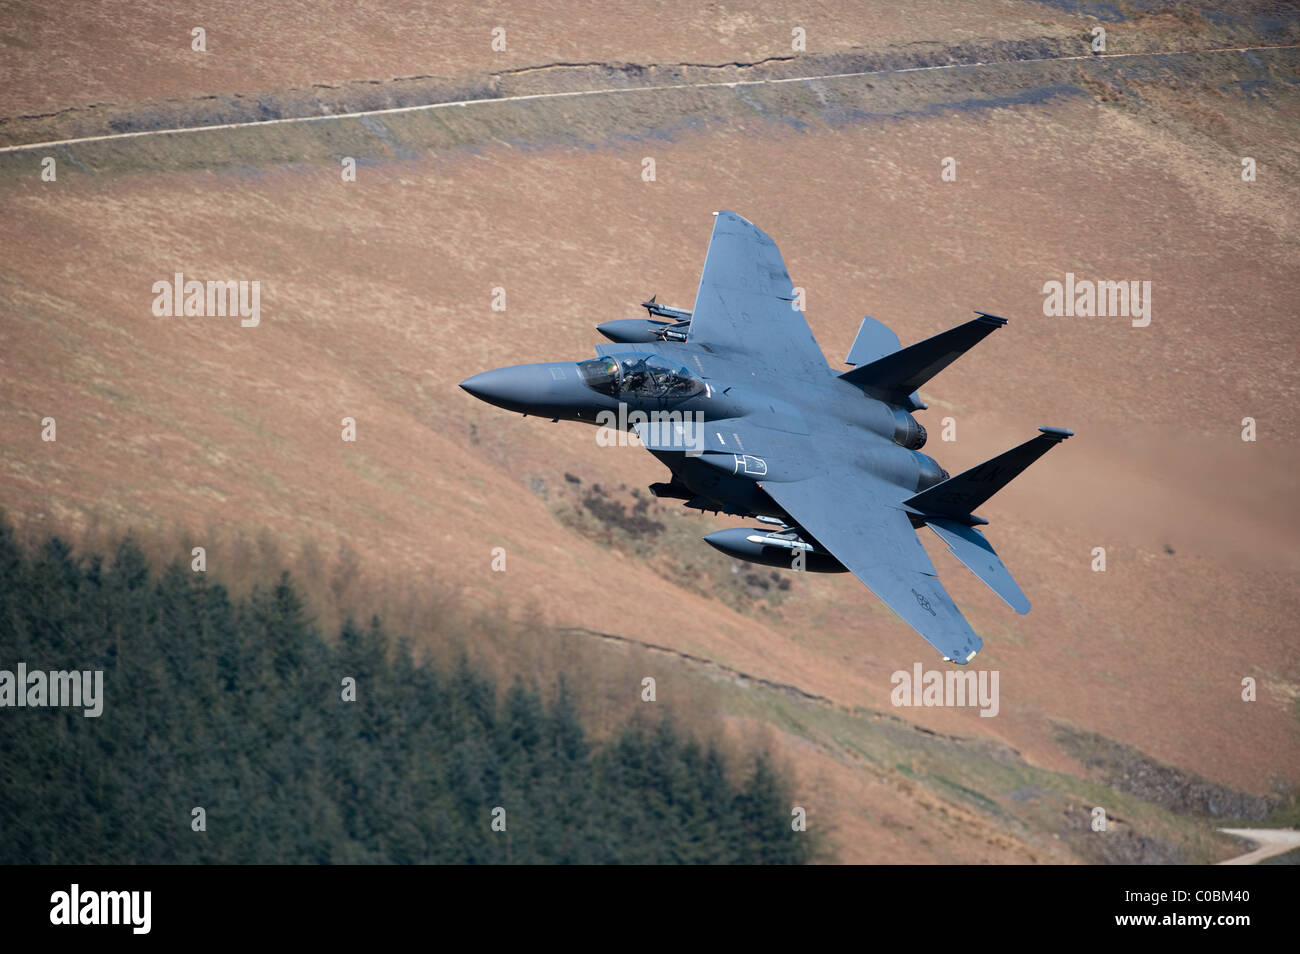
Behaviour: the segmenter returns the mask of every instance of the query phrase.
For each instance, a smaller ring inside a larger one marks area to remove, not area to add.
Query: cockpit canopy
[[[678,365],[656,354],[618,354],[598,357],[578,363],[578,368],[585,384],[594,390],[615,397],[658,398],[681,401],[704,390],[704,382],[684,366]]]

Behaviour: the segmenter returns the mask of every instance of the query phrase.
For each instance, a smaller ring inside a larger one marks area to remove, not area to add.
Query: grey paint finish
[[[652,484],[652,492],[693,508],[763,518],[779,527],[711,533],[706,542],[737,558],[776,565],[825,571],[849,570],[947,659],[964,665],[983,645],[946,592],[915,531],[928,524],[957,558],[1018,612],[1028,612],[1028,600],[977,526],[988,522],[972,511],[1072,431],[1050,427],[1029,441],[953,478],[920,449],[926,433],[910,412],[923,408],[916,390],[960,355],[1008,322],[986,312],[950,330],[903,349],[893,332],[875,319],[865,318],[847,362],[857,366],[839,375],[829,367],[800,310],[778,247],[763,231],[732,211],[717,214],[693,309],[643,303],[652,318],[607,322],[598,329],[615,343],[596,346],[597,359],[528,365],[483,372],[461,383],[462,388],[484,401],[525,414],[591,423],[618,418],[672,473],[671,481]]]

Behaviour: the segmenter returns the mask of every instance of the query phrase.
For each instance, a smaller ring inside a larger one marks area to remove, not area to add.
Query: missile
[[[817,548],[792,532],[772,533],[763,529],[731,528],[712,533],[704,537],[704,541],[721,552],[740,560],[776,567],[793,568],[798,554],[802,553],[804,570],[812,572],[847,572],[846,568],[830,554]]]
[[[657,296],[653,296],[649,301],[642,302],[641,306],[647,310],[648,314],[659,317],[668,318],[676,322],[689,322],[692,317],[692,311],[672,307],[659,304],[656,301]]]

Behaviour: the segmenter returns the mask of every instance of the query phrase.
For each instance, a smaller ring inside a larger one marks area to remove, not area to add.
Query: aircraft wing
[[[800,310],[793,307],[795,292],[778,248],[765,232],[732,211],[719,211],[716,218],[692,314],[688,341],[716,352],[741,352],[762,369],[826,375],[830,369]]]
[[[763,482],[762,487],[791,517],[909,625],[946,658],[965,665],[983,645],[938,580],[936,571],[905,512],[893,500],[899,496],[898,489],[868,474],[860,472],[836,478],[825,474],[794,482]]]

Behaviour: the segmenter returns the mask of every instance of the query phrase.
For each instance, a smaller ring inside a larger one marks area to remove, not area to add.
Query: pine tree
[[[808,858],[805,839],[790,832],[785,782],[765,758],[757,760],[740,791],[729,783],[727,762],[715,747],[705,751],[669,719],[632,718],[608,744],[589,742],[567,681],[562,678],[548,707],[537,689],[516,680],[498,702],[496,686],[462,655],[448,673],[414,659],[408,642],[390,637],[376,618],[363,628],[348,620],[330,641],[315,630],[301,597],[287,574],[240,601],[181,562],[153,574],[138,547],[126,538],[107,562],[92,554],[78,560],[65,542],[52,538],[28,558],[0,517],[0,668],[21,661],[42,669],[103,669],[106,719],[85,719],[80,709],[50,707],[5,713],[0,729],[0,863],[518,863],[799,862]],[[206,810],[207,836],[188,828],[195,805]],[[507,809],[507,832],[491,831],[491,810]],[[342,701],[342,678],[356,678],[356,701]]]

